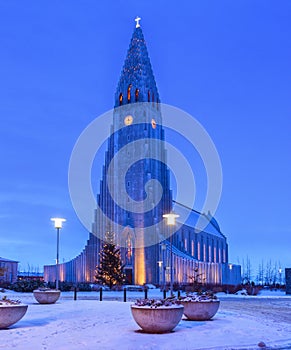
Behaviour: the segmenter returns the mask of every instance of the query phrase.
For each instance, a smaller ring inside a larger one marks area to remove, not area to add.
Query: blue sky
[[[263,260],[281,261],[282,267],[291,266],[290,182],[291,176],[290,152],[291,148],[290,94],[291,30],[291,1],[242,0],[234,1],[180,1],[175,3],[163,1],[117,1],[99,2],[91,0],[78,1],[68,0],[58,1],[0,1],[0,78],[0,144],[1,169],[0,176],[0,256],[20,261],[25,270],[28,263],[34,266],[53,263],[55,258],[56,237],[50,218],[58,215],[68,218],[61,234],[61,261],[75,257],[84,247],[88,235],[75,214],[70,201],[67,182],[68,165],[72,148],[83,129],[95,118],[113,107],[115,90],[135,23],[134,18],[139,14],[162,102],[181,108],[195,117],[205,128],[213,139],[221,158],[224,182],[222,197],[216,216],[228,240],[230,260],[235,263],[249,256],[255,273],[256,266]],[[98,178],[95,183],[98,189]]]

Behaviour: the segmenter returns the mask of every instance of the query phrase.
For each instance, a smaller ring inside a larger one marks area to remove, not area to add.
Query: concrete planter
[[[25,314],[27,310],[28,306],[29,305],[20,304],[16,304],[18,305],[0,305],[0,329],[2,329],[7,328],[20,320]]]
[[[184,315],[190,320],[200,321],[207,320],[211,319],[216,313],[218,310],[220,304],[220,300],[212,300],[210,301],[180,301],[180,302],[184,307]]]
[[[59,299],[61,292],[60,290],[47,289],[49,290],[34,290],[33,293],[34,296],[37,301],[41,304],[52,304],[56,302]]]
[[[182,317],[184,308],[183,305],[162,306],[156,308],[148,306],[143,306],[131,305],[131,310],[133,317],[136,322],[145,332],[150,333],[166,333],[171,331],[177,326],[180,321]]]

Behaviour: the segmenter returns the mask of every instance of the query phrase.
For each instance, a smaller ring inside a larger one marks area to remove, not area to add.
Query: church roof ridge
[[[219,225],[217,221],[210,213],[210,211],[206,214],[189,207],[184,204],[181,203],[174,200],[172,200],[172,202],[179,206],[188,210],[192,213],[198,214],[200,216],[204,217],[215,230],[224,237],[226,237],[225,236],[221,230]]]

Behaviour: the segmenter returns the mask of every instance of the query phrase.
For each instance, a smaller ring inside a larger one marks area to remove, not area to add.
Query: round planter
[[[183,305],[163,306],[155,308],[152,308],[148,306],[141,306],[131,305],[131,310],[133,317],[136,322],[145,332],[150,333],[164,333],[172,331],[176,327],[180,321],[182,317],[184,308]]]
[[[181,301],[181,303],[184,307],[184,315],[190,320],[200,321],[204,320],[208,320],[212,318],[216,313],[218,310],[221,301],[215,300],[212,301]]]
[[[56,302],[59,299],[61,292],[60,290],[34,290],[33,293],[34,296],[37,301],[41,304],[52,304]]]
[[[28,306],[29,305],[20,304],[16,304],[18,305],[0,305],[0,329],[7,328],[20,320],[25,314],[27,310]]]

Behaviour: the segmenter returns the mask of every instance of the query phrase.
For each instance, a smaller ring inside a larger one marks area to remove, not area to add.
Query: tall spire
[[[138,16],[135,20],[136,24],[121,74],[115,96],[115,107],[131,103],[140,102],[160,102],[157,88],[152,68],[147,49],[142,30],[139,23],[140,19]]]

